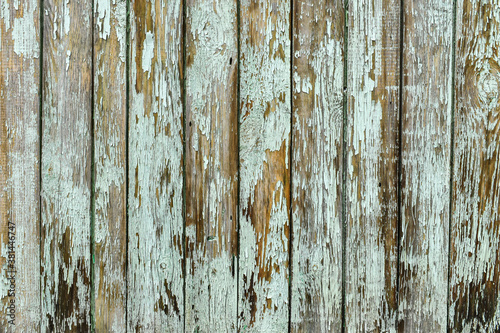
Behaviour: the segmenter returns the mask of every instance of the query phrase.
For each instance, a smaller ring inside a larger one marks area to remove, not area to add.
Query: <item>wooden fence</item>
[[[2,0],[0,7],[0,332],[369,332],[500,332],[500,103],[500,0]]]

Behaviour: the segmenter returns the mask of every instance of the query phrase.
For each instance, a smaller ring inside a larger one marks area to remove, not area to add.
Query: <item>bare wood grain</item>
[[[499,251],[500,225],[500,120],[499,90],[500,80],[499,50],[500,46],[500,3],[496,1],[458,0],[457,15],[457,33],[455,103],[455,126],[452,223],[450,280],[450,329],[454,332],[496,332],[500,330],[500,305],[499,301],[500,265]]]
[[[452,27],[454,8],[452,0],[441,0],[421,1],[412,0],[404,2],[403,70],[401,154],[401,227],[399,311],[398,330],[406,332],[446,332],[448,276],[449,200],[451,134],[453,25]]]
[[[240,41],[241,45],[240,74],[240,167],[240,244],[239,271],[239,328],[242,332],[251,331],[282,332],[288,330],[289,304],[288,284],[289,280],[289,254],[290,170],[290,124],[291,120],[290,87],[290,0],[243,0],[240,6]]]
[[[92,55],[92,3],[88,0],[73,2],[61,0],[45,0],[44,5],[44,38],[43,43],[44,55],[43,59],[42,166],[41,192],[42,208],[42,327],[42,331],[66,331],[81,332],[90,330],[90,251],[91,155],[91,137]]]
[[[400,0],[380,0],[372,1],[358,0],[349,2],[348,68],[347,77],[348,100],[347,111],[347,144],[346,211],[347,221],[346,246],[346,332],[394,332],[396,328],[397,296],[398,204],[399,107],[400,43]]]
[[[171,1],[157,0],[146,1],[132,0],[130,5],[131,37],[129,141],[129,200],[128,308],[128,331],[163,331],[182,332],[184,318],[183,267],[183,148],[181,79],[182,59],[182,4],[180,0]]]
[[[126,244],[127,240],[126,227],[126,60],[126,0],[94,0],[94,111],[94,197],[94,228],[95,250],[94,256],[95,320],[95,327],[98,332],[126,332]]]
[[[39,158],[39,106],[40,26],[38,1],[31,0],[5,1],[0,5],[0,248],[0,332],[25,332],[38,331],[40,327],[40,281],[39,196]]]
[[[237,37],[237,3],[233,0],[206,1],[202,0],[188,0],[186,6],[186,173],[186,328],[187,332],[227,332],[236,331],[237,325],[237,232],[236,228],[237,216],[238,178],[238,122],[237,79],[238,68]]]
[[[295,0],[293,4],[293,128],[292,193],[293,239],[291,328],[292,332],[341,332],[342,259],[342,166],[343,108],[344,52],[344,1],[309,1]]]

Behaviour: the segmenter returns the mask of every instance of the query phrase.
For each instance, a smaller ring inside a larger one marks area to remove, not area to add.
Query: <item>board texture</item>
[[[0,332],[495,332],[500,331],[500,69],[498,53],[500,42],[500,0],[1,0],[0,5]]]
[[[371,1],[359,0],[349,2],[348,25],[347,109],[346,214],[347,229],[346,236],[346,310],[346,332],[395,332],[397,302],[398,210],[399,133],[400,69],[400,1],[384,0]]]
[[[127,239],[126,196],[126,106],[127,102],[126,81],[126,37],[127,11],[126,0],[94,0],[94,19],[93,23],[94,53],[93,77],[94,83],[94,111],[93,124],[94,172],[93,239],[94,243],[93,256],[94,271],[95,325],[96,331],[109,332],[124,332],[126,328],[127,275],[126,277]]]
[[[38,331],[40,327],[40,229],[40,191],[40,155],[39,151],[40,141],[39,129],[40,123],[39,111],[40,57],[40,11],[37,1],[33,0],[16,1],[10,0],[0,4],[0,268],[2,275],[0,282],[0,331],[4,332],[19,331]]]
[[[500,108],[499,103],[500,69],[498,52],[500,47],[500,4],[497,0],[488,2],[473,0],[458,1],[457,14],[457,42],[456,59],[454,164],[453,175],[451,258],[450,275],[450,330],[456,332],[496,332],[500,330],[500,304],[498,300],[500,289],[500,262],[499,258],[500,218],[500,173]]]
[[[243,332],[282,332],[288,330],[289,308],[289,254],[290,232],[290,130],[291,126],[290,55],[290,12],[291,6],[289,0],[242,0],[240,11],[240,144],[239,148],[240,168],[240,213],[239,291],[239,329]]]
[[[342,282],[342,198],[343,116],[344,52],[344,1],[309,1],[295,0],[293,4],[293,50],[292,64],[293,68],[292,133],[292,211],[293,231],[291,293],[291,331],[296,332],[339,332],[342,324],[341,312]]]
[[[92,111],[92,2],[88,0],[73,2],[58,0],[47,0],[43,2],[44,25],[42,81],[43,87],[42,101],[41,202],[42,218],[41,243],[42,331],[64,331],[78,332],[90,330],[91,325],[90,311],[91,305],[91,241],[90,237],[91,225]]]
[[[398,323],[398,331],[411,332],[445,332],[447,325],[447,301],[450,179],[452,83],[453,25],[454,6],[452,0],[441,0],[421,1],[404,1],[403,16],[402,95],[401,126],[401,212]]]
[[[128,206],[128,276],[127,305],[128,331],[161,331],[182,332],[184,327],[183,258],[184,254],[183,237],[183,144],[182,67],[182,3],[178,0],[171,1],[157,0],[132,0],[130,6],[130,90],[128,170],[129,175]]]
[[[238,107],[237,90],[238,86],[237,11],[237,2],[232,0],[208,1],[200,0],[191,0],[187,2],[186,23],[186,195],[186,332],[226,332],[237,331],[237,239],[238,149]]]

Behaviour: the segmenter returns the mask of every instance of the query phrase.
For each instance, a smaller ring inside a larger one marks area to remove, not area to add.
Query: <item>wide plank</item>
[[[91,222],[92,106],[92,2],[88,0],[69,2],[65,0],[43,0],[44,26],[43,51],[42,138],[41,189],[42,211],[41,250],[42,308],[41,331],[53,331],[80,332],[90,330],[91,324],[90,310],[91,304],[91,242],[90,238]]]
[[[40,120],[39,86],[40,82],[40,10],[37,0],[4,0],[0,6],[0,249],[1,282],[0,287],[0,332],[34,332],[40,329],[40,208],[39,176],[40,158],[39,148],[40,144],[39,128]]]
[[[292,211],[293,231],[291,293],[291,320],[290,327],[293,332],[340,332],[342,323],[342,195],[343,141],[344,29],[345,14],[343,1],[314,1],[294,0],[293,5],[293,62],[292,167]]]
[[[396,328],[397,298],[398,207],[399,130],[400,72],[400,0],[357,0],[349,2],[348,26],[347,117],[346,223],[346,309],[346,332],[394,332]]]
[[[238,154],[238,58],[237,2],[233,0],[187,0],[186,8],[186,165],[186,332],[228,332],[237,331],[237,242]]]
[[[240,164],[240,213],[239,294],[239,329],[243,332],[253,331],[282,332],[288,330],[289,308],[289,270],[290,216],[290,129],[291,125],[290,56],[290,13],[291,5],[290,0],[242,0],[240,8],[240,144],[239,150]]]
[[[180,0],[169,1],[161,0],[131,0],[130,5],[130,85],[128,185],[128,210],[129,220],[127,313],[129,331],[155,331],[182,332],[184,326],[183,259],[183,116],[181,75],[182,65],[182,4]]]
[[[404,22],[403,31],[402,77],[401,144],[401,211],[398,322],[398,331],[411,332],[446,332],[447,315],[450,177],[452,82],[453,27],[454,4],[452,0],[434,0],[424,1],[410,0],[403,3]]]
[[[457,4],[457,33],[455,103],[455,123],[453,186],[453,199],[451,229],[450,303],[449,328],[454,332],[500,332],[500,309],[499,305],[500,277],[499,239],[500,235],[500,111],[499,99],[500,75],[499,53],[500,47],[500,1],[459,0]]]
[[[127,258],[126,191],[126,64],[126,0],[111,1],[107,0],[94,0],[94,71],[93,75],[94,85],[94,125],[93,129],[94,149],[94,261],[95,323],[96,332],[126,332],[126,262]]]

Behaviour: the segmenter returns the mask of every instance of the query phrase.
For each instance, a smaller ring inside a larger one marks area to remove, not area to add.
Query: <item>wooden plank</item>
[[[183,118],[181,74],[182,66],[182,4],[180,0],[175,1],[153,0],[149,1],[132,0],[130,4],[131,38],[129,140],[129,207],[128,306],[128,331],[157,331],[182,332],[184,324],[183,261]]]
[[[42,211],[42,266],[42,331],[66,331],[81,332],[90,330],[90,247],[91,159],[92,151],[91,127],[92,111],[91,107],[92,85],[92,3],[88,0],[73,2],[62,0],[45,0],[44,5],[43,73],[42,116],[42,167],[41,189]]]
[[[186,9],[186,179],[186,332],[225,332],[236,331],[237,323],[237,242],[238,152],[238,127],[237,76],[238,72],[237,31],[237,2],[233,0],[187,0]]]
[[[404,1],[403,16],[404,14],[403,83],[401,119],[402,124],[401,159],[401,198],[400,281],[398,314],[399,318],[398,330],[408,332],[444,332],[446,328],[447,309],[448,267],[450,156],[452,92],[452,63],[453,41],[453,20],[454,8],[452,0],[439,0],[421,1]]]
[[[127,242],[126,211],[126,16],[126,1],[94,0],[94,9],[94,134],[94,219],[95,259],[94,263],[95,313],[95,325],[97,331],[114,332],[126,332],[126,246]]]
[[[32,332],[40,330],[40,250],[39,227],[40,220],[39,209],[40,205],[39,196],[39,94],[40,25],[38,1],[32,0],[14,1],[8,0],[0,4],[0,265],[1,269],[0,298],[0,327],[2,332],[11,332],[18,331]]]
[[[455,124],[453,188],[450,282],[450,329],[454,332],[500,332],[500,308],[499,304],[500,262],[499,254],[500,220],[500,181],[499,177],[500,163],[499,93],[500,81],[500,69],[498,52],[500,48],[500,4],[498,0],[486,2],[475,0],[458,1],[457,14],[457,26]]]
[[[240,9],[240,107],[240,217],[239,298],[239,330],[246,331],[282,332],[288,330],[289,308],[289,273],[290,183],[290,125],[291,121],[290,70],[290,12],[291,4],[289,0],[243,0]]]
[[[293,223],[291,319],[291,331],[296,332],[340,332],[342,323],[341,312],[342,282],[342,165],[344,58],[344,4],[342,0],[330,1],[312,1],[295,0],[293,4],[293,123],[292,194],[293,198],[292,211]]]
[[[400,25],[400,0],[359,0],[349,2],[348,29],[348,81],[347,129],[346,212],[347,220],[346,245],[346,330],[350,332],[394,332],[396,327],[397,299],[398,207],[399,127]]]

